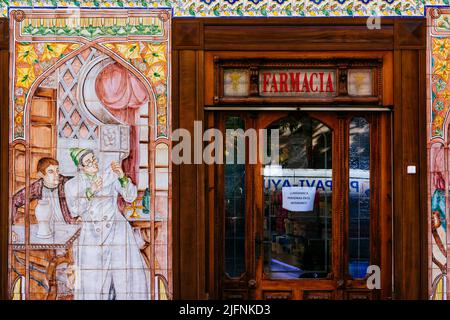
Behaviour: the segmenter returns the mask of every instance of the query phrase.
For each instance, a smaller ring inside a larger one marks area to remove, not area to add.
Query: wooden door
[[[222,112],[216,114],[216,125],[225,134],[227,129],[241,129],[245,137],[245,163],[216,165],[217,183],[216,187],[217,217],[216,229],[219,293],[223,299],[370,299],[389,298],[391,294],[391,273],[390,132],[390,115],[386,113],[330,112],[296,112]],[[278,155],[263,163],[249,158],[255,143],[250,139],[252,128],[258,133],[260,129],[277,129],[279,134],[279,149],[274,151]],[[312,201],[301,204],[295,201],[289,206],[282,193],[308,191]],[[236,143],[232,146],[235,152],[244,145]],[[375,270],[375,274],[367,274],[369,265]],[[231,149],[225,149],[224,159],[229,155]],[[368,288],[368,280],[376,289]]]

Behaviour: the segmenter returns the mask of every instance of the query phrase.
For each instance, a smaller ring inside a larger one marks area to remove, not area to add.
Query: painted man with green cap
[[[69,209],[73,217],[82,217],[82,227],[77,250],[75,255],[76,275],[75,298],[80,299],[98,300],[115,299],[149,299],[148,280],[146,274],[146,267],[132,228],[119,209],[117,200],[119,195],[129,204],[137,198],[137,188],[133,183],[124,173],[119,163],[112,161],[110,165],[100,172],[98,160],[93,150],[82,148],[72,148],[69,150],[71,159],[77,168],[78,172],[65,186],[65,190]]]

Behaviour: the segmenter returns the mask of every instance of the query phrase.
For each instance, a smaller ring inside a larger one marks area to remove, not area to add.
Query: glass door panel
[[[370,263],[370,200],[371,196],[370,183],[370,126],[367,120],[361,117],[356,117],[351,120],[349,128],[349,173],[350,177],[349,182],[349,260],[349,274],[355,279],[360,279],[366,277],[366,271]]]
[[[224,187],[225,231],[225,273],[232,278],[237,278],[243,274],[246,270],[245,259],[245,248],[246,244],[245,233],[245,215],[246,217],[245,206],[246,201],[245,194],[245,164],[242,164],[237,161],[238,154],[243,151],[238,149],[238,144],[233,142],[232,153],[235,159],[226,159],[224,166],[224,178],[225,182]],[[241,130],[245,129],[244,122],[241,117],[233,116],[227,116],[225,119],[225,130]]]
[[[332,263],[332,139],[331,130],[321,122],[308,116],[304,116],[299,119],[292,117],[282,119],[269,126],[268,130],[279,130],[279,154],[277,164],[266,165],[263,169],[264,189],[264,272],[266,277],[273,279],[326,278],[331,271]]]

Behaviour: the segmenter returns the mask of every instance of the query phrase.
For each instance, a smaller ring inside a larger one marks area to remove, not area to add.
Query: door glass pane
[[[225,231],[225,272],[231,277],[238,277],[245,272],[245,164],[239,164],[237,156],[243,150],[238,150],[239,145],[236,138],[233,146],[227,146],[227,152],[234,148],[234,161],[227,160],[224,165],[224,183]],[[239,117],[226,117],[225,122],[225,130],[234,130],[245,129],[243,120]],[[235,131],[238,135],[241,131]]]
[[[297,119],[289,117],[279,121],[267,129],[279,129],[279,163],[264,166],[264,179],[264,268],[265,274],[271,278],[283,278],[287,279],[306,278],[325,278],[331,270],[332,208],[332,139],[331,130],[319,121],[306,116]]]
[[[349,273],[354,278],[364,278],[370,259],[370,124],[363,118],[355,118],[350,122],[349,161],[350,174],[349,189]]]

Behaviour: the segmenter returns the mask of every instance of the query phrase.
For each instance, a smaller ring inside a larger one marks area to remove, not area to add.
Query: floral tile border
[[[450,0],[172,0],[158,0],[154,1],[142,0],[68,0],[64,1],[52,0],[40,0],[36,1],[28,0],[11,1],[7,0],[0,0],[0,8],[2,16],[8,16],[10,8],[102,8],[106,9],[117,8],[125,9],[142,8],[171,8],[175,17],[304,17],[375,16],[424,16],[426,6],[446,6],[450,4]]]

